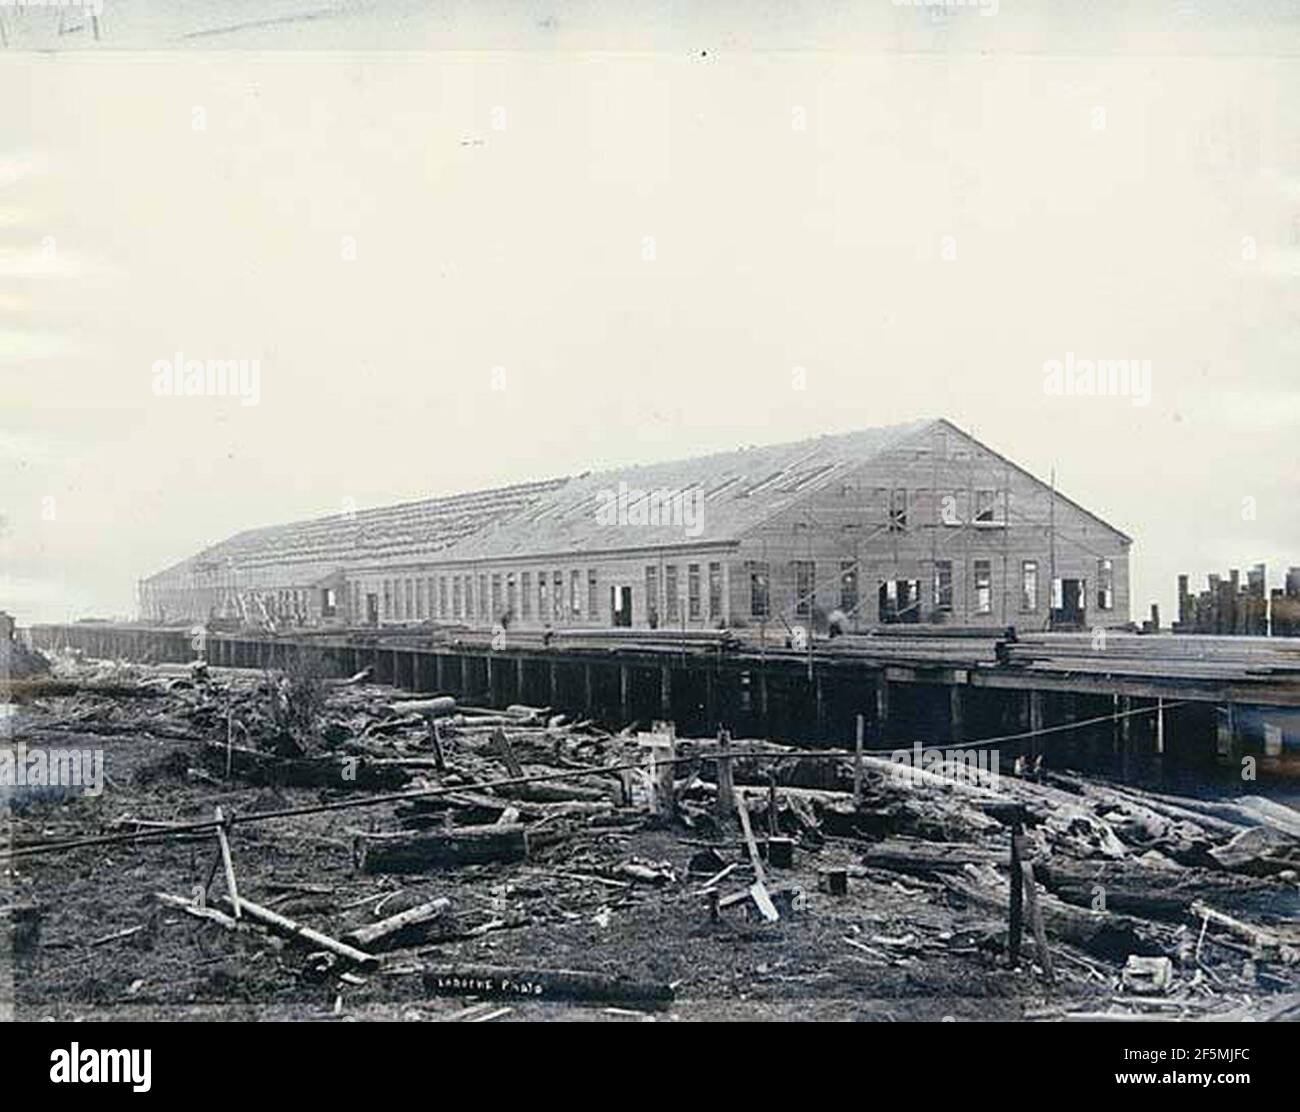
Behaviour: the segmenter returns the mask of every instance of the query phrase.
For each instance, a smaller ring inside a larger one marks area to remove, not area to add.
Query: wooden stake
[[[1040,962],[1048,983],[1053,982],[1055,978],[1053,962],[1049,948],[1041,908],[1037,898],[1036,885],[1032,864],[1028,861],[1022,861],[1021,866],[1024,889],[1024,899],[1029,912],[1031,926],[1034,936]]]
[[[236,882],[231,853],[224,825],[225,821],[221,807],[218,804],[215,808],[214,817],[217,824],[216,832],[220,847],[222,862],[225,873],[226,884],[234,918],[238,920],[242,918],[241,905]]]

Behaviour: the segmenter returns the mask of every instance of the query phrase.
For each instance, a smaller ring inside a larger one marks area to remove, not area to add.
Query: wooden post
[[[1023,930],[1023,876],[1022,865],[1023,838],[1021,820],[1017,818],[1012,821],[1011,832],[1010,884],[1008,950],[1008,965],[1014,967],[1018,964]]]
[[[620,712],[622,721],[626,724],[631,717],[630,706],[630,681],[629,666],[624,664],[619,667],[620,683]]]
[[[639,735],[639,743],[646,751],[649,761],[653,813],[662,817],[671,817],[675,811],[674,788],[675,756],[675,737],[666,731]]]
[[[875,681],[875,702],[874,739],[876,747],[883,748],[885,742],[887,722],[889,708],[888,685],[885,673],[882,669],[876,672]]]
[[[964,738],[963,709],[963,695],[962,686],[953,683],[949,688],[950,731],[950,741],[954,744],[960,743]]]
[[[731,759],[729,754],[730,734],[728,730],[720,727],[718,731],[718,753],[716,773],[717,787],[717,810],[719,820],[724,821],[730,816],[734,802],[734,790]]]
[[[589,663],[584,663],[583,668],[584,696],[584,708],[586,717],[592,717],[594,713],[594,697],[593,666]]]
[[[853,797],[855,810],[860,809],[862,804],[863,752],[864,733],[865,725],[864,715],[860,713],[856,717],[856,737],[854,770]]]
[[[778,804],[777,793],[776,775],[774,770],[768,770],[768,819],[769,835],[774,838],[779,835],[777,816],[777,808]]]
[[[664,720],[670,720],[672,716],[672,685],[671,670],[666,664],[660,667],[660,717]]]
[[[1156,727],[1156,751],[1158,755],[1163,755],[1165,751],[1164,724],[1164,707],[1163,698],[1157,698]]]
[[[225,821],[221,806],[215,806],[214,819],[217,824],[216,831],[219,844],[229,898],[233,916],[238,921],[242,916],[241,903],[238,892],[231,853],[225,829]]]
[[[1042,738],[1038,734],[1043,730],[1044,718],[1044,704],[1043,693],[1038,690],[1034,690],[1029,693],[1029,729],[1033,735],[1030,739],[1030,754],[1035,756],[1042,752],[1043,748]]]
[[[1131,708],[1131,698],[1127,696],[1119,696],[1119,713],[1126,715],[1118,720],[1121,758],[1123,777],[1127,780],[1129,773],[1132,754],[1132,717],[1127,714]]]

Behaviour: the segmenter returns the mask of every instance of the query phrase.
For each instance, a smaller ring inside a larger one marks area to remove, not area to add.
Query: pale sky
[[[1175,576],[1269,563],[1271,586],[1300,556],[1300,111],[1300,22],[1244,24],[1171,3],[1130,29],[1119,14],[1059,27],[1003,0],[996,16],[867,6],[860,34],[843,4],[803,23],[726,4],[706,18],[679,4],[660,29],[608,15],[622,5],[563,9],[557,25],[502,4],[449,17],[368,25],[363,3],[305,25],[322,40],[290,41],[280,29],[194,37],[167,25],[148,43],[142,5],[109,2],[100,39],[49,53],[0,50],[0,605],[24,623],[133,613],[136,580],[242,528],[412,498],[941,415],[1039,475],[1134,537],[1134,620],[1154,601],[1173,619]],[[155,396],[152,366],[180,351],[185,357],[259,360],[260,399]],[[1045,395],[1044,361],[1074,358],[1150,360],[1151,400]],[[188,15],[313,7],[271,1],[178,8]]]

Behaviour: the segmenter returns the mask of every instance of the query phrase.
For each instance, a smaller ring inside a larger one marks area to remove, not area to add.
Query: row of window
[[[599,607],[597,570],[548,571],[500,572],[386,579],[381,582],[376,615],[386,621],[414,621],[428,619],[498,621],[507,622],[514,618],[545,621],[565,622],[585,615],[595,620]],[[353,614],[361,615],[359,584],[352,584]]]
[[[919,620],[920,579],[882,581],[878,592],[881,620]],[[796,618],[810,618],[817,601],[816,563],[810,560],[791,561],[795,593],[794,612]],[[750,587],[750,615],[755,618],[767,618],[771,613],[769,570],[766,561],[749,561],[746,566]],[[973,612],[979,615],[991,614],[993,609],[992,562],[988,559],[975,559],[972,564]],[[857,565],[855,561],[840,561],[838,581],[838,608],[849,618],[854,617],[860,605]],[[936,611],[951,611],[953,604],[953,560],[935,560],[932,579],[931,602]],[[1020,571],[1020,612],[1033,613],[1039,609],[1039,563],[1035,560],[1023,560]],[[1114,605],[1113,560],[1099,558],[1097,604],[1099,610],[1112,610]],[[1059,610],[1065,606],[1065,584],[1081,582],[1058,579],[1053,585],[1052,607]],[[1081,607],[1084,593],[1080,584],[1078,599]]]
[[[660,566],[648,564],[645,568],[645,588],[647,615],[647,624],[653,628],[658,626],[661,618],[668,624],[680,622],[683,616],[679,565],[666,563],[663,567],[663,594],[660,593]],[[685,617],[690,620],[699,620],[705,617],[700,563],[686,564]],[[722,566],[717,561],[707,564],[707,616],[711,621],[723,616],[723,589]]]
[[[462,574],[447,576],[384,579],[375,613],[363,616],[398,621],[431,619],[495,621],[524,620],[565,622],[584,617],[598,621],[599,601],[596,569],[553,571]],[[685,565],[685,593],[683,599],[681,569],[678,564],[645,565],[646,621],[651,628],[683,620],[717,620],[723,616],[723,580],[721,563]],[[878,601],[881,620],[919,621],[921,582],[915,578],[881,582]],[[814,560],[792,560],[795,618],[810,619],[818,600],[817,566]],[[772,616],[768,562],[747,561],[751,618]],[[839,561],[836,589],[838,608],[849,619],[857,615],[861,603],[857,561]],[[973,613],[984,616],[993,612],[992,560],[975,558],[971,567]],[[951,611],[953,604],[953,560],[935,560],[929,601],[936,611]],[[1019,611],[1026,614],[1039,611],[1039,561],[1023,560],[1020,567]],[[1057,579],[1052,586],[1052,608],[1082,607],[1086,593],[1082,581]],[[1096,605],[1103,612],[1114,608],[1114,561],[1099,558]],[[351,585],[352,615],[363,618],[359,583]],[[334,611],[333,591],[323,597],[325,617]],[[296,592],[281,592],[291,604],[283,610],[293,614]],[[301,605],[305,612],[306,593],[301,591]]]
[[[977,489],[973,491],[974,511],[971,520],[976,525],[1005,525],[1005,513],[999,517],[997,491],[990,489]],[[909,493],[906,488],[892,488],[889,493],[888,531],[893,532],[905,532],[908,527],[908,513]],[[935,500],[937,523],[954,526],[963,524],[957,513],[957,494],[939,492]]]

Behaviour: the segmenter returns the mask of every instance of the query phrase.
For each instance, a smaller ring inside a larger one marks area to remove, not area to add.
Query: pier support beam
[[[879,669],[874,675],[874,715],[872,724],[873,740],[873,747],[883,749],[886,741],[889,710],[889,689],[884,669]]]
[[[1027,693],[1028,711],[1028,728],[1034,736],[1029,739],[1029,754],[1034,757],[1045,753],[1044,738],[1038,735],[1044,727],[1044,695],[1042,691],[1034,690]]]

